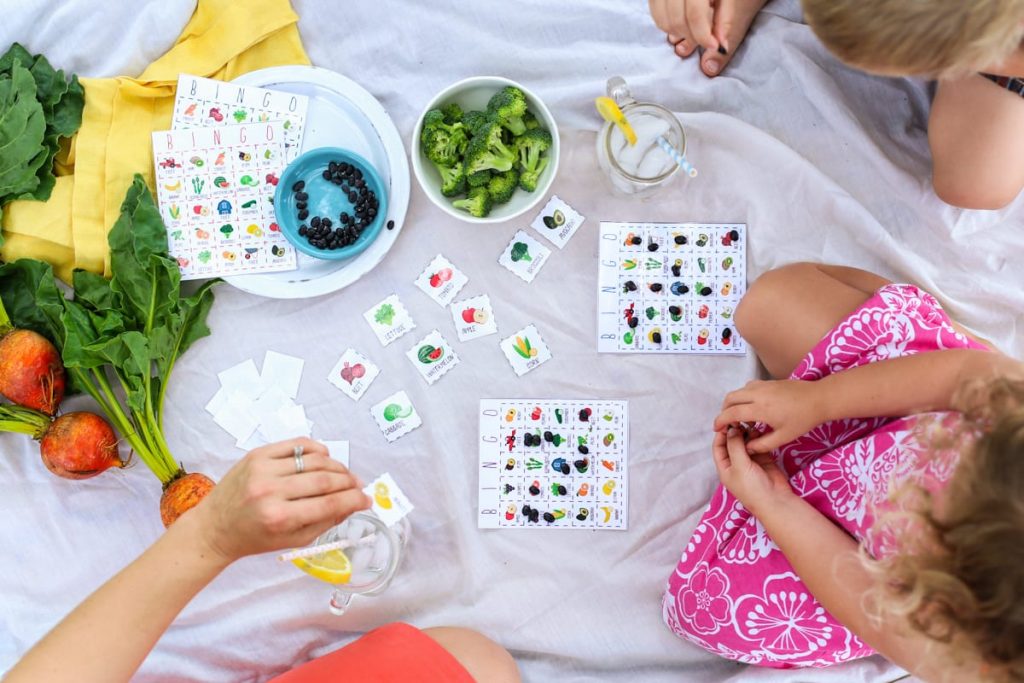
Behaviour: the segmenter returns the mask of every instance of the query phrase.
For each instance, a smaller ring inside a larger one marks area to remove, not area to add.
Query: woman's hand
[[[331,459],[325,446],[308,438],[298,438],[261,447],[250,451],[231,469],[202,502],[186,515],[198,517],[198,529],[209,548],[229,563],[244,556],[305,545],[355,512],[369,508],[372,500],[362,492],[363,483],[342,464]],[[304,471],[297,474],[294,453],[295,446],[302,446]]]
[[[734,428],[715,433],[712,451],[716,468],[721,482],[731,494],[737,498],[754,516],[760,517],[763,511],[776,507],[786,498],[794,495],[787,476],[769,454],[749,455],[746,445],[743,430]]]
[[[745,37],[753,20],[767,0],[649,0],[650,11],[656,25],[668,35],[668,39],[680,57],[687,58],[700,46],[705,50],[701,58],[701,68],[706,75],[715,76],[723,70]]]
[[[743,388],[727,394],[723,402],[721,413],[715,419],[714,430],[722,433],[731,425],[762,423],[771,427],[772,431],[751,440],[746,444],[747,450],[754,453],[766,453],[803,435],[826,420],[825,404],[822,394],[822,386],[815,382],[795,380],[750,381]]]

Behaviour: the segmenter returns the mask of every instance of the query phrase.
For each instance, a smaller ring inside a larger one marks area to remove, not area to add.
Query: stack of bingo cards
[[[171,130],[152,133],[158,204],[168,231],[169,254],[177,260],[183,280],[240,274],[292,270],[297,266],[297,254],[281,233],[275,219],[273,198],[282,169],[300,150],[308,102],[308,97],[184,75],[180,76]]]
[[[746,345],[736,332],[734,313],[746,289],[745,224],[638,224],[602,222],[600,228],[600,247],[598,289],[598,352],[746,354]]]

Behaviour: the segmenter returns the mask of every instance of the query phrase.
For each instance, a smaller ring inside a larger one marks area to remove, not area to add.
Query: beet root
[[[168,527],[183,514],[198,504],[215,486],[214,482],[208,477],[199,473],[187,473],[173,480],[166,486],[160,500],[160,511],[163,524]]]
[[[65,387],[65,370],[57,349],[44,337],[30,330],[16,329],[5,334],[0,340],[0,393],[16,404],[38,410],[52,416],[56,413],[57,408],[64,395]]]
[[[83,479],[95,476],[112,467],[124,467],[125,463],[119,458],[117,437],[109,424],[100,416],[87,412],[72,412],[60,416],[54,420],[40,440],[40,450],[43,462],[50,471],[58,476],[70,479]]]

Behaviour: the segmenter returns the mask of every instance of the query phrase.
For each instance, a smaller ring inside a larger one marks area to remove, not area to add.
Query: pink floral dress
[[[826,666],[873,654],[872,650],[835,619],[814,599],[760,523],[720,485],[682,554],[663,597],[663,618],[674,633],[720,656],[747,663],[779,668]],[[950,478],[956,460],[933,459],[921,465],[915,427],[921,417],[848,419],[826,423],[775,451],[790,480],[795,492],[859,541],[875,556],[884,556],[895,548],[892,537],[870,533],[874,518],[872,511],[884,505],[891,483],[912,477],[931,490],[940,486]],[[937,300],[911,285],[885,285],[823,338],[794,371],[791,378],[809,381],[872,362],[928,351],[959,348],[986,348],[956,331]]]

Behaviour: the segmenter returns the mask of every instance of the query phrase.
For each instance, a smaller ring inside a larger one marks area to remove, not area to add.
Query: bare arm
[[[863,609],[864,596],[873,587],[873,580],[860,562],[857,541],[793,492],[785,475],[767,455],[749,457],[741,430],[730,429],[728,434],[717,432],[714,445],[715,464],[722,482],[764,526],[769,536],[784,554],[803,583],[828,612],[865,642],[895,664],[932,683],[949,680],[976,680],[974,673],[968,676],[936,657],[930,641],[922,635],[912,633],[901,624],[872,620]]]
[[[749,441],[748,448],[754,452],[767,452],[804,434],[823,422],[845,418],[894,417],[933,411],[964,409],[954,401],[961,386],[972,380],[990,380],[999,377],[1024,378],[1024,365],[1000,353],[969,349],[953,349],[925,353],[875,362],[833,374],[814,382],[794,380],[755,381],[727,395],[713,427],[718,432],[733,424],[762,422],[772,427],[773,432]]]
[[[230,563],[206,546],[196,528],[198,518],[190,513],[185,515],[136,560],[91,595],[35,646],[11,671],[5,680],[9,683],[37,681],[127,681],[141,664],[158,639],[186,604]],[[112,647],[96,647],[96,633],[117,633],[117,638]]]
[[[169,625],[190,600],[234,560],[250,554],[303,545],[354,512],[369,507],[370,501],[361,490],[361,483],[343,465],[330,459],[324,446],[307,438],[256,448],[235,465],[200,505],[180,517],[158,541],[127,567],[92,594],[27,653],[4,678],[5,683],[80,683],[128,681]],[[293,445],[304,447],[305,472],[294,472]],[[115,633],[117,638],[111,647],[97,647],[96,633]]]

